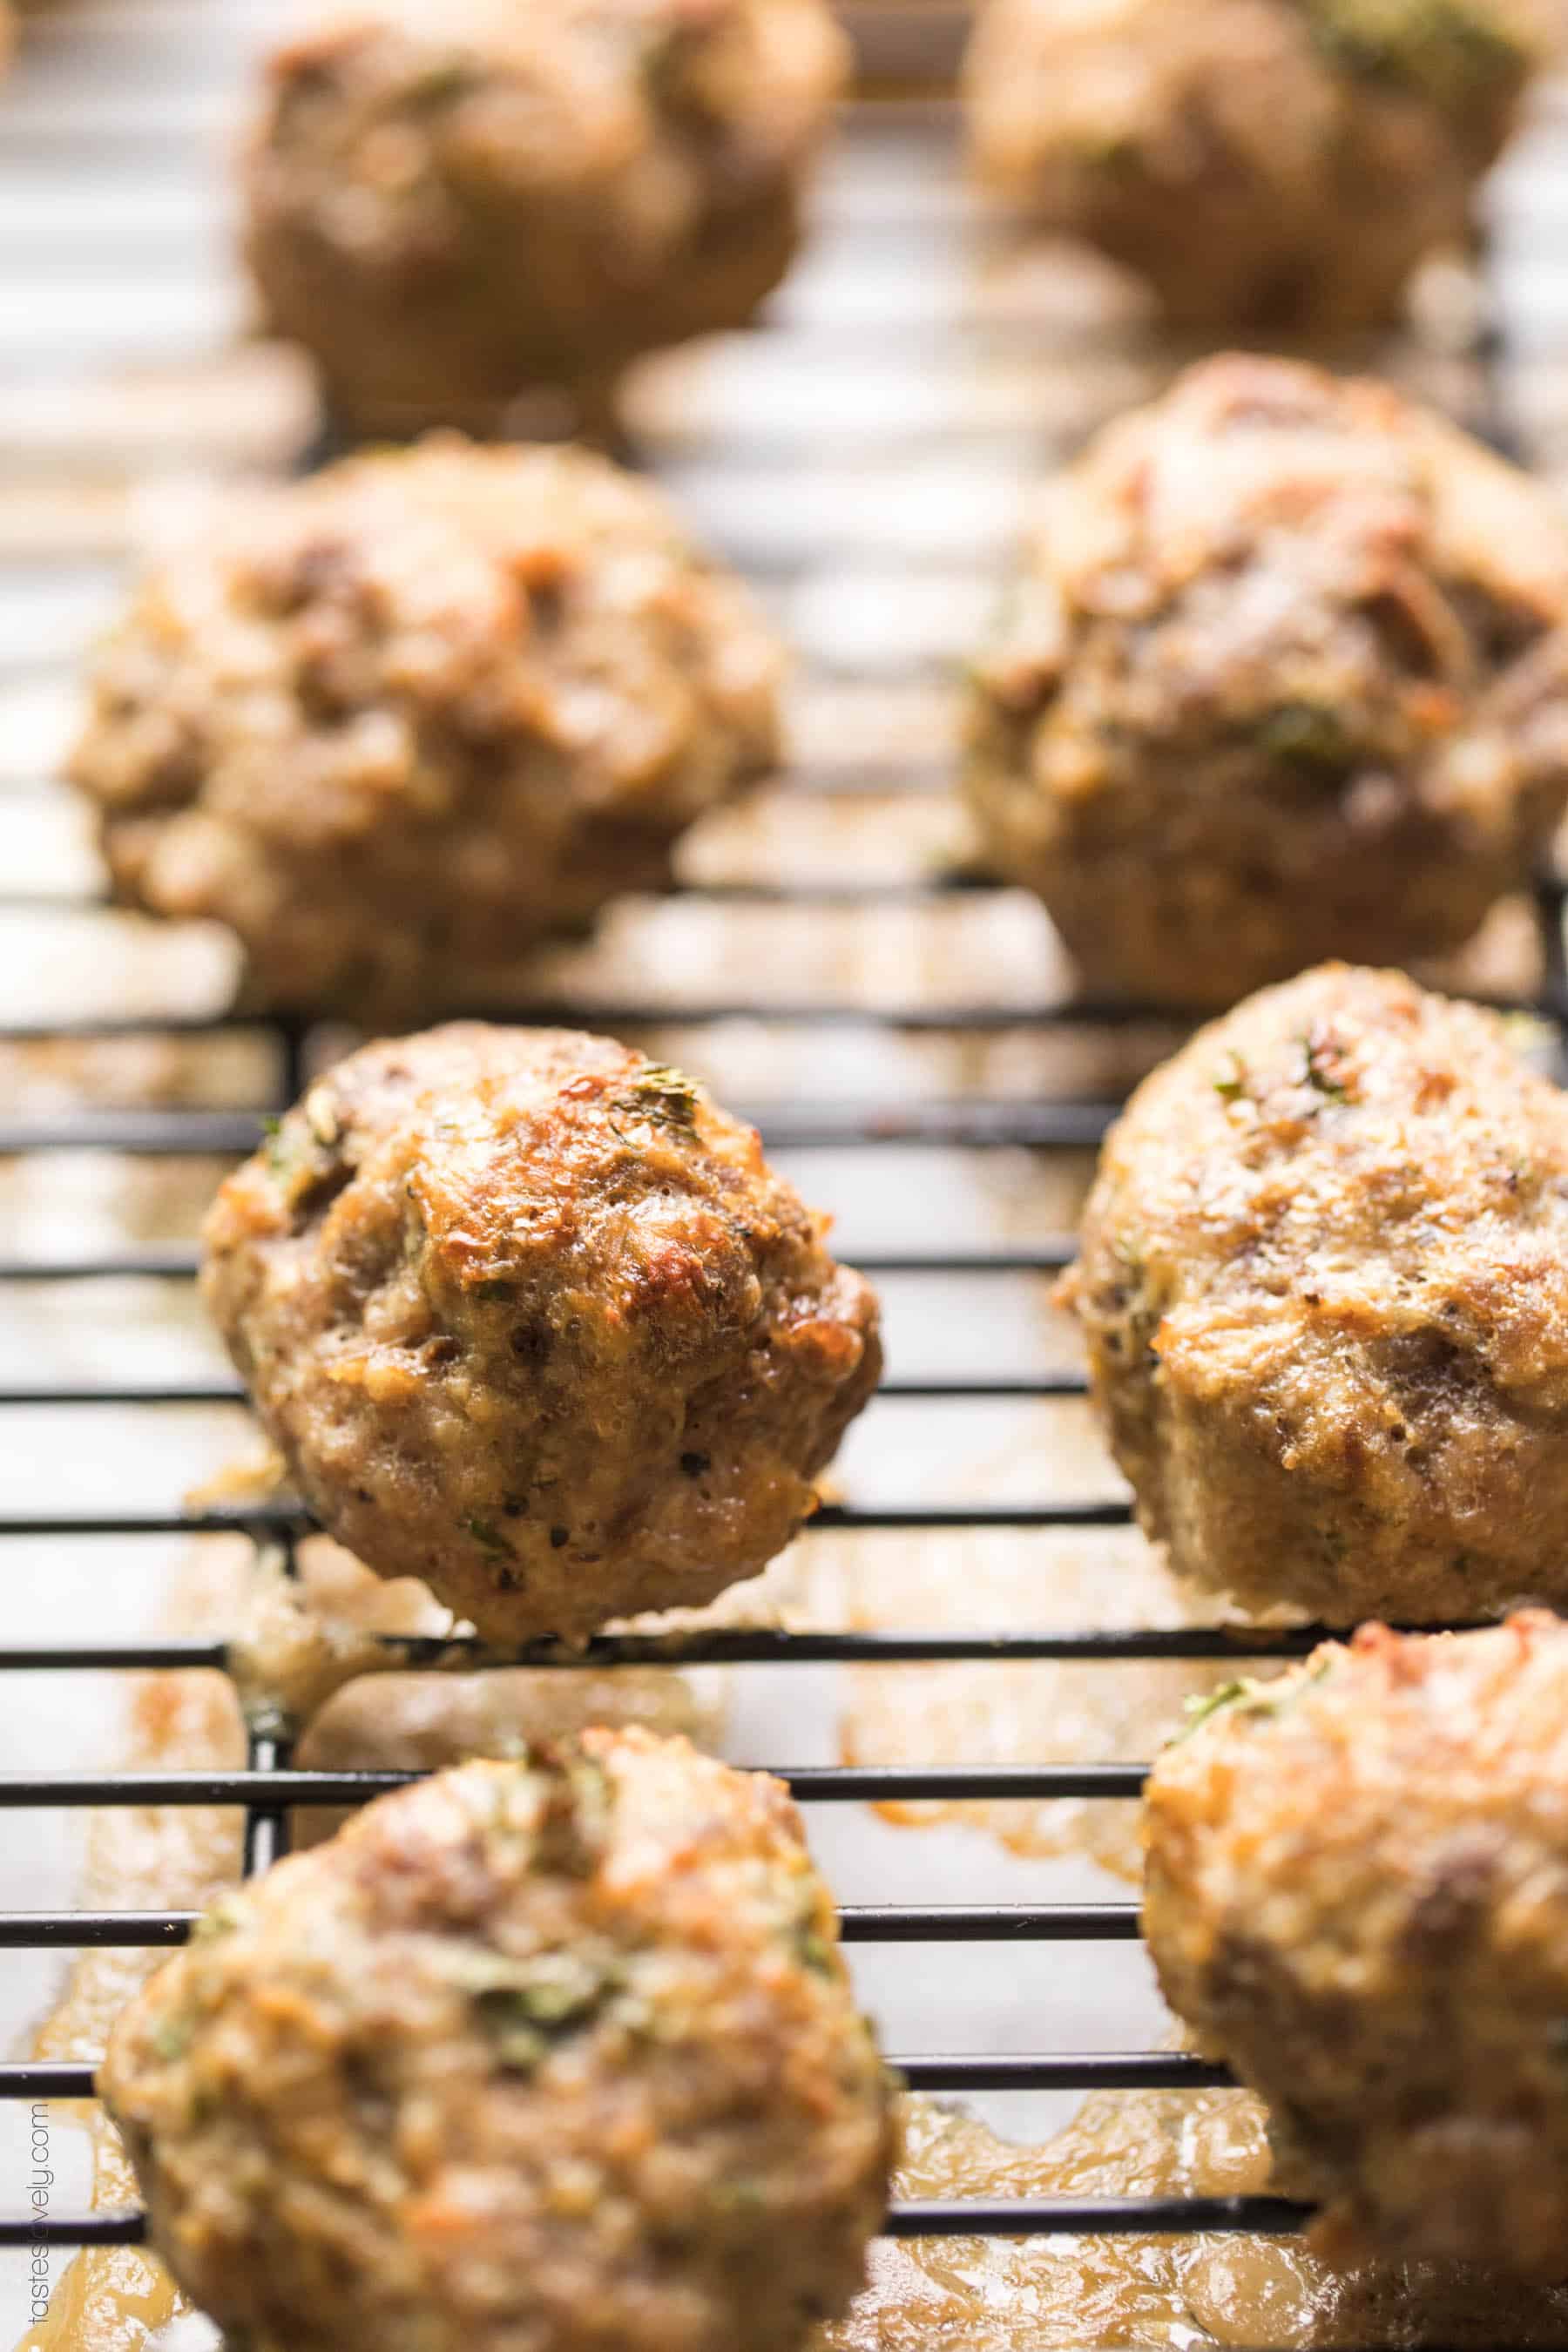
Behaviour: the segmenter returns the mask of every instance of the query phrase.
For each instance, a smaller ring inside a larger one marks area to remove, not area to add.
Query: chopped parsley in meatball
[[[1199,1034],[1139,1088],[1106,1141],[1064,1296],[1084,1328],[1092,1387],[1142,1523],[1181,1574],[1259,1607],[1289,1602],[1339,1626],[1375,1614],[1426,1623],[1493,1613],[1524,1597],[1568,1603],[1568,1098],[1525,1064],[1500,1017],[1423,991],[1403,974],[1328,966],[1252,999]]]
[[[155,2245],[185,2291],[252,2352],[794,2352],[816,2320],[841,2311],[862,2281],[865,2248],[883,2218],[893,2146],[889,2081],[850,1993],[833,1912],[784,1787],[640,1730],[588,1730],[579,1742],[510,1763],[470,1763],[377,1801],[335,1838],[219,1901],[116,2025],[100,2084],[138,2168]]]
[[[1529,77],[1549,51],[1552,26],[1539,0],[987,0],[966,61],[965,93],[973,152],[983,176],[1051,227],[1085,237],[1147,282],[1168,314],[1185,323],[1321,335],[1362,330],[1388,320],[1415,266],[1435,248],[1470,240],[1475,187],[1513,129]]]
[[[1280,361],[1230,355],[1191,369],[1162,400],[1112,425],[1043,496],[1004,627],[975,669],[970,698],[968,792],[987,862],[1039,894],[1091,988],[1163,1004],[1220,1005],[1325,957],[1401,961],[1458,947],[1502,895],[1526,883],[1568,801],[1568,525],[1544,488],[1391,388]]]
[[[1467,2262],[1558,2281],[1568,2235],[1568,1625],[1534,1612],[1482,1633],[1401,1636],[1370,1625],[1346,1648],[1329,1644],[1278,1682],[1237,1685],[1156,1760],[1147,1790],[1145,1930],[1165,1994],[1177,2012],[1269,2103],[1279,2188],[1327,2201],[1315,2236],[1334,2261]]]

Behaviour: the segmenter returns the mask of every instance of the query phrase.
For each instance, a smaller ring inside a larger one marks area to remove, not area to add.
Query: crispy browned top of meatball
[[[1474,185],[1510,131],[1528,77],[1551,47],[1549,14],[1533,0],[991,0],[980,16],[964,71],[972,148],[984,174],[1056,226],[1086,236],[1150,282],[1168,311],[1188,321],[1341,333],[1388,318],[1414,266],[1435,247],[1468,237]]]
[[[852,1999],[832,1907],[782,1783],[704,1759],[683,1740],[592,1729],[577,1743],[515,1763],[470,1763],[375,1802],[335,1839],[219,1902],[118,2023],[101,2086],[137,2165],[158,2249],[193,2298],[258,2352],[333,2352],[368,2343],[390,2352],[787,2352],[860,2284],[865,2246],[883,2218],[893,2139],[888,2078]]]
[[[588,396],[641,351],[743,321],[784,273],[798,238],[800,189],[847,78],[847,45],[822,0],[466,0],[436,10],[424,0],[359,0],[284,44],[273,56],[245,169],[248,257],[276,327],[314,351],[335,404],[363,426],[405,431],[423,422],[486,423],[530,384],[564,385]]]
[[[684,1076],[618,1045],[584,1034],[457,1024],[359,1051],[319,1081],[267,1145],[223,1186],[206,1223],[204,1290],[267,1430],[321,1522],[373,1569],[423,1577],[447,1603],[500,1640],[586,1633],[621,1613],[698,1603],[765,1565],[815,1507],[812,1481],[875,1386],[881,1362],[874,1294],[825,1249],[826,1225],[764,1162],[759,1140]]]
[[[241,499],[197,542],[151,573],[95,659],[89,720],[72,772],[100,810],[100,841],[121,898],[163,916],[216,918],[240,937],[249,1001],[392,1020],[458,1002],[474,973],[512,973],[539,939],[584,925],[612,893],[666,880],[671,844],[694,818],[763,772],[776,756],[782,651],[740,583],[704,561],[657,491],[594,455],[567,448],[486,449],[449,437],[348,461]]]
[[[1562,1532],[1568,1506],[1568,1097],[1522,1063],[1499,1018],[1424,992],[1398,974],[1329,966],[1253,999],[1200,1034],[1140,1088],[1107,1139],[1064,1297],[1077,1310],[1088,1344],[1091,1381],[1146,1530],[1165,1543],[1178,1570],[1259,1604],[1289,1601],[1342,1625],[1373,1613],[1425,1621],[1462,1619],[1523,1597],[1568,1598]]]
[[[1041,498],[1005,625],[977,667],[971,698],[969,791],[990,858],[1038,890],[1090,980],[1157,1001],[1219,1004],[1330,954],[1401,960],[1459,945],[1500,894],[1525,880],[1568,796],[1568,524],[1543,489],[1444,421],[1386,386],[1278,360],[1228,354],[1190,369],[1161,400],[1111,425]]]
[[[1568,2205],[1568,1626],[1541,1612],[1479,1633],[1399,1637],[1380,1625],[1364,1628],[1349,1649],[1329,1644],[1278,1682],[1237,1685],[1154,1764],[1145,1801],[1145,1928],[1165,1994],[1178,2012],[1270,2103],[1282,2187],[1329,2200],[1321,2248],[1341,2259],[1467,2261],[1560,2277]]]

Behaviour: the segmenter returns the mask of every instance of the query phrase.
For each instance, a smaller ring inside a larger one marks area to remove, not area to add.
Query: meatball
[[[364,1047],[316,1083],[268,1143],[222,1186],[205,1225],[205,1294],[269,1435],[315,1515],[353,1554],[384,1575],[419,1575],[451,1607],[497,1640],[584,1634],[618,1614],[700,1603],[765,1566],[815,1507],[811,1482],[875,1387],[881,1363],[874,1294],[824,1247],[826,1226],[764,1162],[759,1140],[679,1073],[592,1035],[470,1024]]]
[[[588,422],[598,418],[613,379],[640,352],[745,321],[784,275],[798,241],[804,185],[845,83],[847,47],[823,0],[472,0],[434,9],[427,0],[363,0],[285,44],[273,57],[245,169],[247,255],[272,326],[312,352],[337,415],[360,429],[397,434],[438,422],[491,428],[530,386],[564,387]]]
[[[885,2208],[893,2143],[889,2079],[848,1987],[832,1908],[784,1787],[641,1730],[588,1730],[579,1743],[512,1763],[469,1763],[376,1801],[336,1838],[218,1903],[117,2023],[100,2081],[146,2194],[153,2239],[182,2287],[255,2352],[341,2352],[345,2344],[425,2352],[785,2352],[851,2298]]]
[[[1560,2279],[1568,2229],[1568,1626],[1540,1612],[1480,1633],[1402,1636],[1373,1624],[1346,1647],[1328,1643],[1280,1681],[1232,1685],[1154,1764],[1145,1800],[1145,1931],[1166,1998],[1209,2047],[1268,2099],[1282,2188],[1328,2200],[1321,2250],[1341,2259],[1470,2261]]]
[[[978,21],[964,70],[971,145],[981,174],[1053,228],[1084,236],[1148,282],[1168,315],[1184,323],[1302,333],[1345,333],[1388,319],[1414,267],[1435,247],[1469,238],[1474,189],[1512,130],[1527,79],[1548,47],[1536,0],[989,0]]]
[[[1220,1005],[1327,955],[1402,961],[1449,950],[1469,938],[1498,898],[1524,881],[1568,800],[1568,522],[1527,478],[1390,388],[1270,359],[1226,356],[1190,370],[1163,400],[1111,425],[1044,498],[1005,626],[975,671],[969,701],[968,795],[989,863],[1039,893],[1089,983],[1150,1002]]]
[[[1260,1606],[1287,1601],[1342,1626],[1374,1613],[1421,1622],[1467,1618],[1527,1597],[1568,1603],[1568,1096],[1525,1066],[1493,1014],[1426,992],[1399,974],[1328,966],[1255,998],[1200,1033],[1140,1087],[1107,1139],[1063,1297],[1083,1325],[1093,1391],[1145,1528],[1182,1574]]]
[[[440,438],[413,450],[343,461],[313,478],[260,491],[147,580],[96,659],[89,717],[71,772],[100,811],[100,842],[119,898],[163,917],[217,919],[239,935],[247,1002],[392,1024],[475,998],[474,973],[508,974],[539,940],[584,926],[613,892],[663,884],[673,844],[694,818],[764,772],[776,757],[782,654],[744,590],[695,552],[659,495],[600,458],[566,448],[483,449]]]

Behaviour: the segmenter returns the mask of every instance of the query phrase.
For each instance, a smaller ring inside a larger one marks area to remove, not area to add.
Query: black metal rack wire
[[[1185,1627],[1122,1631],[1068,1626],[1004,1633],[731,1629],[598,1638],[585,1652],[542,1645],[505,1655],[467,1644],[471,1664],[553,1666],[1080,1662],[1288,1658],[1320,1638],[1313,1629],[1250,1633]],[[0,1046],[142,1037],[204,1038],[226,1031],[268,1036],[276,1046],[277,1093],[257,1110],[184,1108],[78,1109],[0,1115],[0,1157],[82,1150],[170,1158],[239,1155],[255,1146],[265,1117],[298,1093],[310,1040],[300,1025],[196,1019],[174,1013],[0,1025]],[[243,1770],[72,1774],[46,1770],[0,1777],[0,1810],[161,1805],[243,1808],[247,1874],[264,1868],[285,1849],[291,1807],[353,1804],[413,1777],[403,1772],[296,1771],[279,1741],[254,1735]],[[1060,1098],[757,1103],[747,1108],[772,1149],[852,1144],[887,1152],[928,1144],[1048,1153],[1093,1148],[1116,1109],[1113,1100]],[[585,1019],[606,1029],[739,1021],[963,1038],[1065,1024],[1095,1028],[1136,1018],[1124,1009],[1078,1002],[1034,1009],[1013,1003],[877,1007],[736,1000],[699,1004],[540,1004],[508,1017]],[[901,2204],[888,2216],[890,2235],[1290,2231],[1306,2210],[1279,2198],[1068,2199]],[[1134,1765],[784,1770],[805,1805],[930,1800],[1136,1799],[1143,1775]],[[1216,2087],[1226,2072],[1185,2054],[1151,2051],[992,2055],[894,2053],[913,2088],[939,2092]],[[858,1906],[842,1913],[845,1938],[855,1943],[1131,1941],[1140,1930],[1131,1901],[1089,1906]],[[289,1549],[310,1531],[307,1519],[286,1507],[84,1515],[61,1507],[0,1515],[0,1549],[16,1539],[227,1533]],[[1126,1524],[1126,1503],[1044,1495],[1026,1504],[830,1505],[812,1525],[843,1530],[1090,1528]],[[114,1642],[0,1643],[0,1673],[226,1671],[225,1643],[194,1636]],[[0,1914],[0,1949],[176,1946],[192,1927],[189,1912],[82,1910]],[[231,1405],[242,1393],[229,1380],[69,1386],[0,1366],[0,1450],[7,1414],[23,1407]],[[1043,1275],[1068,1262],[1069,1238],[1047,1233],[1028,1244],[855,1252],[871,1275]],[[0,1290],[133,1276],[187,1286],[197,1270],[190,1249],[164,1248],[77,1257],[5,1255]],[[721,885],[684,896],[837,908],[937,901],[985,887],[964,876],[927,884]],[[864,11],[858,33],[891,73],[925,69],[953,49],[958,11]],[[891,1373],[883,1397],[993,1400],[1081,1396],[1084,1381],[1070,1373],[910,1379]],[[87,2212],[65,2216],[0,2215],[0,2246],[124,2244],[141,2237],[141,2216]],[[1546,980],[1535,1011],[1568,1039],[1561,884],[1544,879],[1538,898]],[[21,2062],[0,2065],[0,2099],[78,2101],[92,2094],[90,2065]],[[387,1637],[388,1664],[449,1664],[463,1643]],[[5,893],[0,917],[49,903],[43,893]],[[832,788],[807,768],[803,790]]]

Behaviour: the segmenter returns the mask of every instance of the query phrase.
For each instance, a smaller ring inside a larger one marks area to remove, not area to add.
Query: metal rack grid
[[[600,1637],[585,1652],[538,1647],[506,1656],[472,1648],[473,1663],[542,1665],[899,1664],[1291,1657],[1311,1647],[1315,1631],[1248,1634],[1192,1628],[1109,1631],[1070,1627],[1001,1634],[716,1629],[668,1637]],[[247,1874],[263,1868],[285,1848],[289,1807],[356,1802],[414,1777],[404,1772],[294,1771],[280,1742],[254,1736],[243,1770],[12,1775],[0,1780],[0,1809],[164,1804],[243,1808]],[[889,1153],[931,1142],[973,1150],[1080,1150],[1099,1142],[1115,1103],[1065,1096],[1037,1101],[977,1097],[913,1103],[757,1103],[747,1108],[772,1149],[852,1143]],[[976,1038],[1058,1023],[1100,1027],[1135,1016],[1095,1003],[792,1004],[767,999],[650,1007],[605,1002],[509,1008],[509,1017],[589,1019],[605,1029],[737,1020]],[[1294,2230],[1306,2209],[1276,2198],[1253,2197],[934,2202],[895,2207],[887,2229],[901,2236]],[[803,1802],[1136,1797],[1143,1777],[1138,1766],[1078,1764],[1041,1768],[818,1769],[784,1773]],[[258,1142],[264,1110],[134,1109],[0,1116],[0,1157],[79,1150],[170,1158],[243,1153]],[[1212,2087],[1230,2081],[1225,2070],[1181,2053],[1142,2052],[998,2056],[895,2053],[912,2087],[931,2091]],[[1130,1941],[1139,1935],[1135,1904],[1026,1906],[863,1906],[841,1914],[847,1942]],[[295,1511],[249,1508],[85,1516],[64,1509],[0,1516],[0,1548],[14,1538],[236,1532],[289,1551],[309,1526]],[[1047,1528],[1125,1525],[1124,1502],[1053,1498],[1021,1505],[828,1506],[812,1525],[840,1529]],[[0,1672],[226,1670],[224,1643],[184,1636],[115,1643],[0,1644]],[[74,1911],[0,1915],[0,1949],[177,1945],[192,1926],[191,1913]],[[685,894],[707,899],[845,908],[937,904],[985,887],[963,876],[917,883],[721,884]],[[233,1381],[65,1386],[0,1370],[0,1450],[7,1412],[26,1406],[230,1404],[242,1395]],[[950,67],[962,18],[951,8],[860,11],[861,51],[895,79]],[[1048,1234],[1028,1245],[854,1253],[870,1275],[1042,1275],[1067,1263],[1070,1240]],[[195,1276],[194,1252],[163,1250],[83,1258],[5,1256],[0,1286],[94,1282],[127,1275],[185,1285]],[[264,1026],[170,1014],[8,1024],[0,1045],[145,1035],[200,1037]],[[883,1397],[997,1399],[1082,1396],[1082,1379],[1063,1374],[885,1381]],[[142,2236],[141,2216],[89,2213],[48,2220],[0,2216],[0,2245],[126,2243]],[[1536,1010],[1568,1038],[1561,884],[1543,879],[1538,897],[1545,979]],[[32,2101],[89,2096],[92,2069],[83,2064],[19,2063],[0,2066],[0,2097]],[[297,1094],[311,1041],[304,1026],[276,1025],[279,1110]],[[157,133],[134,89],[120,116],[89,115],[91,142],[151,142]],[[388,1664],[450,1664],[457,1644],[387,1637]],[[83,134],[80,121],[51,122],[47,107],[28,135],[45,155]],[[77,900],[30,890],[0,894],[0,918]],[[806,767],[797,782],[805,793],[837,790],[833,773]],[[1470,417],[1505,438],[1496,409]]]

